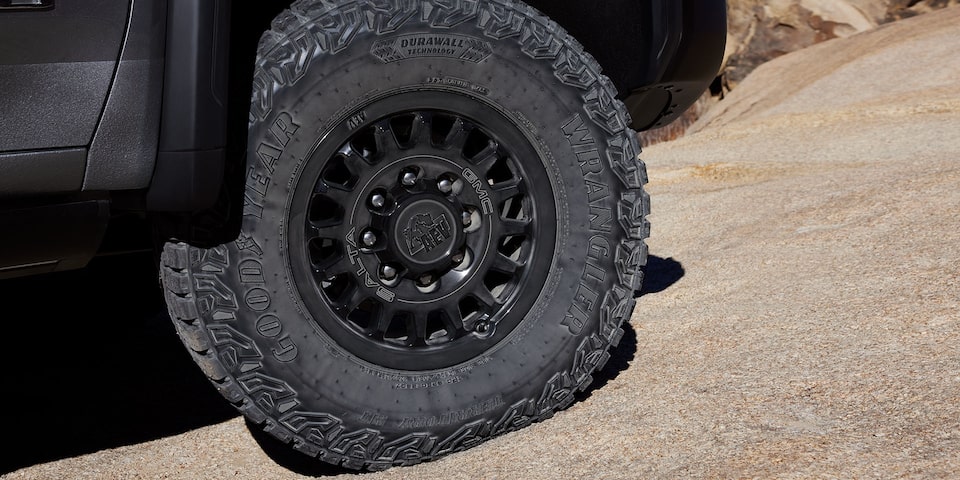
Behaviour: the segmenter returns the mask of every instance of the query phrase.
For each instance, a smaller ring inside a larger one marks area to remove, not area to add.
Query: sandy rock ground
[[[872,29],[879,25],[928,12],[960,3],[956,0],[728,0],[728,25],[727,48],[722,71],[722,80],[725,88],[733,88],[758,66],[785,53],[791,52],[832,38],[845,37]]]
[[[375,479],[697,478],[957,478],[960,473],[960,54],[960,8],[952,8],[790,54],[760,68],[697,126],[697,134],[646,149],[653,206],[648,282],[624,339],[594,390],[555,418],[431,463],[364,475]],[[358,474],[312,467],[264,448],[237,417],[178,434],[27,466],[3,475],[5,479],[71,478],[76,479],[191,478],[287,479]]]

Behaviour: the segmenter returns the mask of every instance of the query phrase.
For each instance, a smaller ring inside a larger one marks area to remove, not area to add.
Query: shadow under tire
[[[171,240],[163,248],[161,269],[169,311],[183,342],[214,385],[249,420],[294,449],[332,464],[375,470],[434,459],[548,418],[574,401],[574,392],[585,389],[623,334],[621,324],[631,316],[646,257],[648,198],[642,188],[646,178],[635,133],[611,83],[577,42],[542,14],[518,1],[352,1],[300,1],[276,18],[260,42],[254,80],[241,234],[236,240],[207,250]]]

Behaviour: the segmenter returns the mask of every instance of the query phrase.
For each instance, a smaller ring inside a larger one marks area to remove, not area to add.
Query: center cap
[[[417,266],[427,266],[447,259],[452,254],[457,242],[458,224],[452,208],[443,200],[428,198],[414,201],[402,207],[395,220],[393,236],[395,248],[407,262]]]

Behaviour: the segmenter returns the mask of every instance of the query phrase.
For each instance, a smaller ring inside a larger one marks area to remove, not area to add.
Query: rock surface
[[[863,34],[829,41],[773,60],[749,77],[684,139],[647,148],[653,227],[647,285],[623,342],[599,377],[606,383],[556,417],[439,461],[362,476],[376,479],[759,478],[960,478],[960,193],[960,7],[916,17]],[[339,473],[282,466],[266,455],[239,418],[159,439],[31,466],[4,475],[3,479],[92,478],[98,479],[181,478],[296,479]]]
[[[664,127],[641,133],[644,146],[679,139],[687,132],[688,128],[738,85],[759,66],[782,55],[831,39],[845,37],[873,29],[879,25],[958,4],[959,0],[728,0],[728,32],[726,49],[722,66],[718,74],[717,83],[707,92],[676,121]]]
[[[956,0],[728,0],[728,46],[723,71],[723,80],[727,89],[732,89],[758,66],[776,57],[832,38],[845,37],[874,28],[881,24],[956,4]]]

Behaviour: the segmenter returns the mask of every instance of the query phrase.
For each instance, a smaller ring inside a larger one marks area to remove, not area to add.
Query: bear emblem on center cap
[[[408,251],[412,257],[422,252],[428,252],[441,245],[452,236],[450,224],[445,214],[441,213],[436,218],[428,214],[418,214],[413,216],[410,220],[407,227],[403,231]]]

